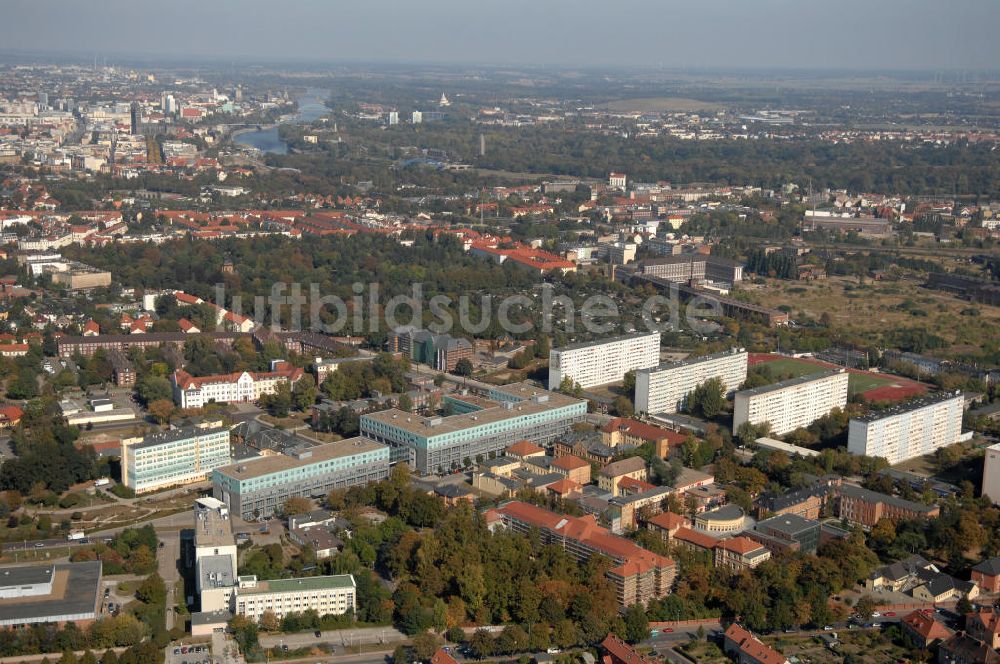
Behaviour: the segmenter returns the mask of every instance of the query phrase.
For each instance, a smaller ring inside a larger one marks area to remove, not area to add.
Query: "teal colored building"
[[[583,421],[587,411],[587,401],[543,390],[525,382],[489,389],[483,397],[446,396],[444,402],[455,414],[439,417],[423,417],[395,409],[362,415],[359,426],[363,435],[392,447],[392,462],[405,461],[421,474],[441,472],[502,450],[521,439],[545,445],[568,431],[573,424]]]

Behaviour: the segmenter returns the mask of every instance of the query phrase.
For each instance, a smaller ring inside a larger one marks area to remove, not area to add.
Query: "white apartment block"
[[[232,461],[229,430],[222,420],[205,420],[194,425],[152,434],[146,436],[122,440],[122,482],[138,494],[206,479],[213,469],[228,465]]]
[[[771,385],[737,392],[734,399],[733,431],[737,430],[745,421],[757,425],[768,421],[773,435],[784,435],[800,427],[805,427],[837,407],[843,408],[847,404],[849,374],[843,370],[833,370],[803,376]]]
[[[287,382],[293,384],[302,376],[303,370],[285,363],[276,363],[274,370],[267,372],[253,372],[247,371],[201,377],[195,377],[182,370],[175,371],[171,378],[175,402],[182,408],[199,408],[211,402],[222,403],[257,402],[264,394],[273,394],[280,383]]]
[[[628,371],[655,367],[659,362],[660,332],[611,338],[601,341],[571,345],[551,350],[549,358],[549,390],[557,390],[565,376],[585,389],[622,380]]]
[[[236,614],[243,615],[258,621],[266,611],[272,611],[279,620],[289,613],[298,613],[311,609],[321,615],[339,615],[356,610],[356,585],[353,575],[322,576],[260,581],[253,575],[239,577],[233,601]]]
[[[988,498],[995,504],[1000,504],[1000,443],[997,443],[985,449],[984,465],[982,483],[982,495]]]
[[[891,465],[908,459],[933,453],[937,449],[958,442],[961,434],[964,400],[959,392],[928,396],[859,418],[852,418],[849,425],[848,450],[852,454],[886,458]]]
[[[727,351],[660,365],[654,368],[641,369],[636,372],[635,395],[635,411],[646,413],[675,413],[686,408],[687,399],[695,387],[712,378],[720,378],[728,397],[746,380],[748,368],[748,355],[744,348]]]

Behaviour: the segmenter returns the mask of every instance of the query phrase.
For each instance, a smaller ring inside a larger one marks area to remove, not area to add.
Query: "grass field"
[[[765,365],[771,368],[776,374],[797,377],[818,373],[832,366],[815,360],[782,357],[774,359],[764,359],[753,364],[758,365]],[[848,387],[850,395],[864,393],[896,384],[900,380],[892,376],[860,372],[850,372]]]

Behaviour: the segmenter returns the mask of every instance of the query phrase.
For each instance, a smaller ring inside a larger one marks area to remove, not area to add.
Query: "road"
[[[157,553],[158,572],[165,582],[167,593],[165,617],[166,628],[169,632],[173,628],[175,620],[175,610],[178,600],[176,596],[176,585],[180,578],[178,569],[180,554],[180,527],[170,527],[168,528],[157,528],[157,534],[162,544]],[[193,516],[188,512],[186,527],[194,527]],[[179,601],[185,601],[184,597]]]
[[[261,636],[260,641],[261,645],[266,648],[280,647],[285,644],[291,648],[296,648],[324,643],[345,647],[349,646],[383,644],[404,641],[408,639],[406,635],[391,627],[375,627],[351,629],[322,631],[320,637],[316,637],[314,632],[305,632],[293,634],[284,634]]]

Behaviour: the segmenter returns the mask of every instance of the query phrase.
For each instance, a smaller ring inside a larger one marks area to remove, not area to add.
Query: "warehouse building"
[[[60,625],[71,622],[83,627],[98,617],[101,598],[102,564],[99,560],[83,562],[40,565],[0,567],[0,626],[17,627],[42,623],[55,623]]]

